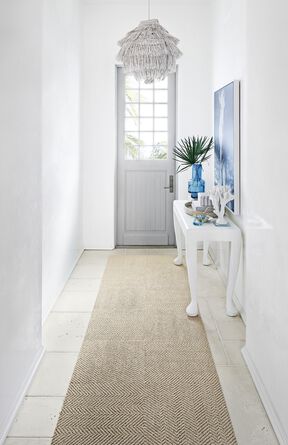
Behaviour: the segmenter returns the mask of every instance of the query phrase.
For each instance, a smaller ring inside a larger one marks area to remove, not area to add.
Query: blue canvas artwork
[[[227,185],[236,198],[226,205],[233,212],[239,214],[239,177],[238,173],[239,167],[239,94],[239,82],[232,82],[214,93],[214,143],[215,149],[214,172],[215,176],[214,179],[215,185]]]

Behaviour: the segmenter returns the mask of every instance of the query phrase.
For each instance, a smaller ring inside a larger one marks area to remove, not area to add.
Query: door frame
[[[114,226],[115,242],[115,247],[126,247],[122,244],[118,244],[119,216],[119,147],[119,89],[118,70],[123,69],[123,65],[119,64],[115,64],[115,82],[116,86],[115,91],[115,100],[116,108],[115,106],[116,122],[116,144],[115,173],[115,181],[114,185],[115,191],[115,207],[115,222]],[[168,95],[173,94],[173,99],[175,108],[174,111],[174,131],[173,140],[175,145],[177,140],[178,126],[178,66],[177,64],[175,73],[173,73],[175,76],[175,80],[174,91],[168,90]],[[178,193],[178,176],[176,170],[176,161],[174,161],[173,165],[174,185],[174,199],[177,199]],[[159,245],[158,247],[168,248],[174,247],[176,244],[174,229],[173,232],[173,243],[169,244],[169,239],[167,245]],[[173,216],[171,219],[172,228],[174,228],[173,223]],[[146,247],[143,245],[134,245],[140,247]]]

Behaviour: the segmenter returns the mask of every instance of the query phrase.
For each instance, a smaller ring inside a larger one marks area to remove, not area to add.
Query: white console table
[[[203,261],[203,265],[209,265],[208,255],[209,243],[214,241],[219,242],[230,242],[230,254],[228,278],[226,293],[226,312],[228,316],[236,316],[238,312],[233,302],[233,295],[237,277],[240,259],[242,241],[241,230],[229,219],[229,226],[222,227],[216,226],[212,223],[206,223],[201,226],[197,226],[193,224],[193,217],[185,213],[184,206],[186,201],[178,200],[174,200],[173,207],[174,223],[178,256],[174,261],[175,265],[179,266],[183,264],[183,250],[186,246],[186,260],[191,298],[191,302],[186,309],[187,316],[198,316],[197,291],[197,243],[202,240],[204,244]]]

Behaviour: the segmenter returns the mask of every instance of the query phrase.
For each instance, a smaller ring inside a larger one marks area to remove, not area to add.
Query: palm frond
[[[196,163],[202,163],[206,161],[210,158],[212,154],[211,152],[214,147],[213,141],[213,137],[210,138],[206,136],[200,137],[190,136],[180,140],[173,150],[173,159],[180,163],[177,169],[177,172],[181,172],[187,169]]]

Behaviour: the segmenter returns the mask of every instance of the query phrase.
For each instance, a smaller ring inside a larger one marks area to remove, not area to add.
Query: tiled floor
[[[85,333],[108,257],[116,254],[156,254],[171,255],[171,260],[176,254],[175,249],[121,249],[113,251],[85,251],[79,261],[44,326],[44,344],[47,350],[9,433],[5,445],[49,445],[77,358]],[[199,252],[199,304],[201,314],[205,327],[239,445],[277,445],[277,441],[241,355],[241,349],[245,341],[245,328],[240,318],[227,318],[224,311],[225,299],[225,289],[213,264],[207,267],[201,265],[202,252]]]

